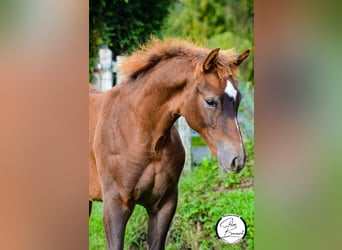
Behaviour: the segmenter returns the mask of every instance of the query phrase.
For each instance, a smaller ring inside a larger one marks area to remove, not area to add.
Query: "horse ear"
[[[235,64],[238,65],[239,65],[249,56],[250,52],[250,51],[248,48],[246,51],[242,53],[237,56],[237,60]]]
[[[215,65],[216,59],[217,59],[220,48],[215,48],[217,49],[212,50],[209,54],[205,60],[203,64],[203,69],[205,72],[210,70],[213,69],[214,65]]]

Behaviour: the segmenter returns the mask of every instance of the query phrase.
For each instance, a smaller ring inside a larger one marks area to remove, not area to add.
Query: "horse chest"
[[[150,166],[144,173],[139,180],[134,190],[134,196],[137,203],[142,204],[152,204],[156,202],[162,198],[170,189],[174,188],[174,182],[173,177],[169,175],[167,171],[160,172],[156,172],[154,168]]]

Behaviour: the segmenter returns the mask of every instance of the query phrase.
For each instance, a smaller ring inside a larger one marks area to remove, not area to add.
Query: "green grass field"
[[[186,176],[182,176],[179,185],[179,200],[177,209],[168,236],[166,249],[170,250],[189,249],[254,249],[254,191],[253,187],[254,175],[254,141],[247,141],[245,145],[247,156],[246,168],[238,174],[227,174],[218,169],[217,162],[213,159],[204,159],[202,165],[197,167]],[[247,234],[244,240],[240,243],[236,245],[227,245],[221,242],[216,236],[215,227],[218,220],[221,216],[231,213],[239,215],[245,220],[247,227]],[[147,244],[147,216],[143,207],[137,206],[127,225],[125,240],[125,249],[148,249]],[[105,239],[102,221],[102,203],[95,201],[89,224],[89,249],[94,250],[105,249]]]

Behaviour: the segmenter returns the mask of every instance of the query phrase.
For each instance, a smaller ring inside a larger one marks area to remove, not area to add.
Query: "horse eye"
[[[208,106],[214,108],[216,108],[218,104],[217,101],[210,99],[206,99],[205,101]]]

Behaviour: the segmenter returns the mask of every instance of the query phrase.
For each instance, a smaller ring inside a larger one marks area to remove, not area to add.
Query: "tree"
[[[89,43],[90,69],[91,69],[97,56],[99,46],[104,43],[109,45],[109,46],[113,52],[113,56],[119,55],[130,52],[147,40],[151,35],[160,36],[159,32],[162,26],[164,19],[168,14],[170,5],[176,1],[174,0],[95,0],[90,0],[89,5]]]

